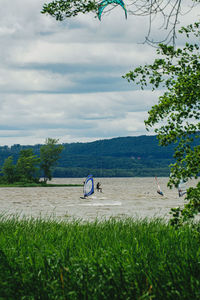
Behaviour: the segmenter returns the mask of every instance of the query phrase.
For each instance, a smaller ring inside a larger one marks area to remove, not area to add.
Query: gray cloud
[[[16,143],[27,144],[43,143],[46,137],[52,137],[59,138],[61,142],[87,141],[118,136],[136,135],[145,134],[144,120],[147,116],[147,112],[152,105],[156,103],[161,92],[141,91],[137,87],[130,84],[120,77],[139,64],[150,63],[155,57],[155,49],[141,43],[144,39],[148,26],[144,19],[130,16],[125,20],[123,12],[118,7],[100,21],[92,15],[82,15],[60,23],[51,18],[40,13],[44,0],[16,0],[12,2],[5,0],[0,12],[0,106],[1,110],[0,131],[0,145],[11,145]]]

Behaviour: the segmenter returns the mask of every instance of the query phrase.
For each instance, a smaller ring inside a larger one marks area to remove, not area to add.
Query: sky
[[[6,145],[10,146],[14,144],[31,145],[44,143],[46,138],[56,138],[61,143],[86,142],[116,137],[144,135],[148,133],[145,128],[144,122],[152,105],[156,104],[163,91],[153,91],[149,90],[141,91],[139,87],[127,82],[122,76],[139,65],[152,62],[156,56],[154,48],[143,43],[148,30],[148,19],[143,17],[136,17],[130,14],[126,20],[121,7],[117,7],[108,14],[103,16],[101,22],[92,14],[82,15],[60,22],[49,16],[40,13],[43,4],[51,1],[39,0],[0,0],[1,7],[0,14],[0,109],[1,113],[0,124],[0,146]],[[200,13],[200,7],[191,13],[181,18],[182,25],[191,23],[191,19],[197,20]],[[163,38],[164,34],[163,30],[158,30],[155,34],[155,39]],[[158,19],[155,23],[158,29],[161,23]]]

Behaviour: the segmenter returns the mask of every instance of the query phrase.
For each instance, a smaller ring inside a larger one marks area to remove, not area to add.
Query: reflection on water
[[[92,196],[85,199],[81,199],[82,193],[82,187],[54,187],[44,188],[40,187],[36,188],[0,188],[0,211],[9,214],[17,213],[19,215],[24,216],[42,217],[51,216],[64,219],[69,218],[77,218],[93,220],[96,218],[103,218],[111,216],[151,217],[168,217],[170,208],[179,206],[184,204],[184,197],[179,198],[177,190],[167,188],[167,178],[159,178],[159,183],[164,194],[163,197],[156,192],[157,188],[154,178],[98,178],[97,180],[102,183],[103,193],[95,192]],[[63,183],[83,184],[83,178],[63,178],[52,180],[52,183]],[[196,184],[194,181],[192,185]]]

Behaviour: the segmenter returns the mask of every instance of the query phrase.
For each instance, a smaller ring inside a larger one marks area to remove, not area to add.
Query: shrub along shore
[[[71,299],[75,300],[86,299],[127,299],[157,299],[181,299],[200,299],[200,240],[199,235],[200,223],[191,226],[185,225],[177,229],[160,219],[143,220],[111,218],[107,220],[97,220],[93,222],[85,222],[81,220],[65,221],[58,221],[54,219],[31,219],[5,216],[1,214],[0,219],[0,299]]]

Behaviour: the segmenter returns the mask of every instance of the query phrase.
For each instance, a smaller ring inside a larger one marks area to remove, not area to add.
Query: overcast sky
[[[155,56],[155,49],[142,43],[148,30],[148,20],[144,18],[139,18],[129,15],[126,21],[122,7],[117,7],[109,15],[103,16],[101,22],[91,14],[83,15],[60,22],[40,13],[44,3],[51,1],[39,0],[0,0],[1,7],[0,14],[0,107],[1,111],[0,126],[0,145],[8,145],[19,144],[32,145],[44,142],[47,137],[57,138],[61,143],[84,142],[123,136],[135,136],[147,134],[144,124],[144,120],[147,116],[147,111],[157,102],[160,92],[142,91],[121,77],[138,65],[151,62]],[[184,21],[187,25],[190,21],[189,16],[185,16]],[[161,37],[165,34],[160,30],[156,38]],[[200,13],[196,8],[192,15]]]

